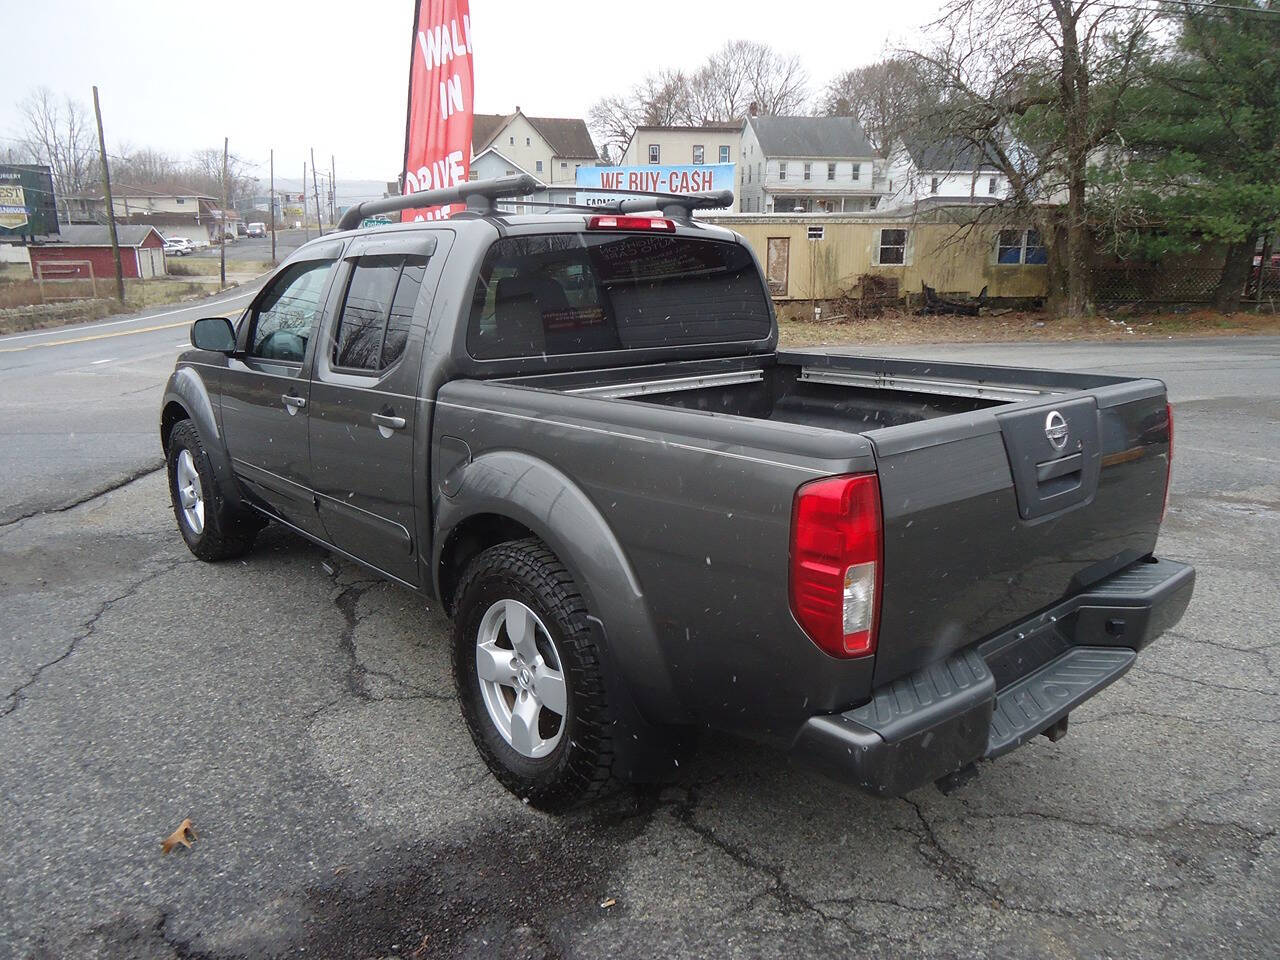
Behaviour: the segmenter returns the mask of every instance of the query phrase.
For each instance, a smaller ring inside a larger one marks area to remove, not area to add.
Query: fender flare
[[[187,413],[199,432],[206,453],[225,499],[232,508],[241,506],[240,492],[221,430],[218,417],[204,381],[191,367],[179,366],[166,383],[162,405],[161,432],[162,445],[167,447],[162,414],[172,402],[180,405]]]
[[[439,497],[432,561],[432,578],[439,597],[441,559],[455,529],[470,517],[485,514],[499,515],[520,523],[544,541],[569,570],[588,605],[589,612],[605,629],[597,630],[616,677],[646,721],[660,725],[687,721],[687,713],[676,693],[654,623],[635,573],[608,523],[583,490],[552,464],[519,451],[503,450],[484,454],[458,468],[449,479],[457,494]]]

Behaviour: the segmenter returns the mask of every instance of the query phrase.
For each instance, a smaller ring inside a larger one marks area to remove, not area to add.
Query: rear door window
[[[331,363],[335,369],[377,374],[393,365],[403,354],[414,310],[425,272],[426,258],[398,254],[359,257],[355,262],[348,281],[347,289],[332,346]]]
[[[752,255],[739,244],[693,238],[639,234],[570,234],[506,237],[495,242],[486,256],[475,287],[467,337],[469,354],[483,360],[766,339],[772,324],[768,300]]]

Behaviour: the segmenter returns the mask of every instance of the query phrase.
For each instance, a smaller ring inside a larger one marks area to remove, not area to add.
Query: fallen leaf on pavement
[[[189,848],[191,847],[191,840],[198,839],[190,818],[185,818],[173,833],[162,842],[162,853],[167,855],[176,845],[181,844]]]
[[[604,900],[600,903],[600,907],[605,909],[613,907],[617,903],[616,898],[611,897]]]

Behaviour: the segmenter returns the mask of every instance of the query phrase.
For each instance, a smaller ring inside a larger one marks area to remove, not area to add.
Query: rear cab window
[[[485,256],[474,290],[467,334],[467,350],[474,359],[485,360],[757,340],[770,337],[772,320],[769,302],[752,255],[744,246],[731,242],[671,235],[563,233],[497,239]]]

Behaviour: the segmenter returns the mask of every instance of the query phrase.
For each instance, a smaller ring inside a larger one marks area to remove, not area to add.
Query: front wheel
[[[228,504],[204,449],[202,439],[191,420],[182,420],[174,426],[169,438],[167,462],[171,499],[179,530],[192,554],[202,560],[214,561],[238,557],[249,550],[262,523],[254,518],[239,514]]]
[[[588,624],[585,604],[565,566],[539,540],[529,539],[496,545],[477,556],[469,565],[458,588],[453,641],[453,672],[463,715],[478,751],[501,784],[531,805],[550,812],[561,812],[603,793],[613,783],[613,734],[617,719],[606,695],[600,658]]]

